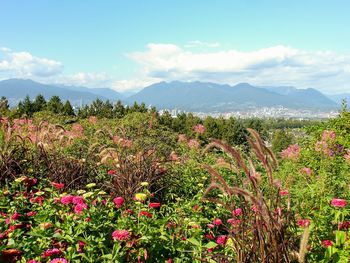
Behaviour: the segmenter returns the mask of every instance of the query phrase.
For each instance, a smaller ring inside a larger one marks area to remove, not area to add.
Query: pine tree
[[[63,106],[62,111],[63,114],[67,116],[75,116],[75,114],[72,106],[70,102],[67,100]]]
[[[47,106],[47,110],[57,114],[62,112],[63,106],[63,105],[60,98],[57,96],[52,96],[50,100],[48,101]]]
[[[35,99],[33,103],[33,108],[34,112],[38,112],[44,110],[45,110],[47,102],[46,101],[43,95],[39,94]]]

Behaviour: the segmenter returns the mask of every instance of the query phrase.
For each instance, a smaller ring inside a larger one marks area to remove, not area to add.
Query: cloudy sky
[[[315,1],[247,0],[179,0],[175,1],[159,0],[142,1],[136,0],[121,1],[115,0],[94,1],[90,0],[27,0],[0,0],[0,79],[15,78],[28,78],[45,83],[60,83],[93,87],[111,87],[120,91],[136,90],[156,82],[173,80],[190,81],[194,80],[233,84],[247,82],[257,85],[312,87],[327,93],[350,92],[350,4],[349,0]]]

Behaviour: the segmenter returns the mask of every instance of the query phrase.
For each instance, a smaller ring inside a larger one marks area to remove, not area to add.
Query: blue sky
[[[60,83],[93,86],[110,86],[118,90],[132,90],[159,81],[181,80],[186,81],[198,80],[234,84],[242,81],[258,85],[291,85],[299,87],[313,87],[328,93],[350,91],[350,42],[350,2],[345,0],[319,1],[244,0],[236,1],[182,0],[174,1],[156,0],[142,1],[130,0],[126,1],[58,0],[47,1],[41,0],[32,1],[0,0],[0,78],[25,77],[48,83]]]

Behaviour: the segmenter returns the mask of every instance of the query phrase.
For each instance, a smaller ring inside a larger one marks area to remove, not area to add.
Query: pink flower
[[[61,197],[60,203],[61,202],[63,204],[68,205],[66,204],[71,204],[73,201],[74,196],[68,195]]]
[[[97,117],[95,116],[90,116],[89,118],[89,122],[92,124],[96,124],[97,122]]]
[[[233,226],[235,226],[235,227],[240,225],[241,221],[242,220],[231,218],[227,220],[227,224],[228,223]]]
[[[296,144],[292,145],[291,145],[286,149],[281,152],[281,157],[284,159],[289,159],[294,160],[298,158],[300,153],[300,147]]]
[[[190,141],[189,139],[188,146],[189,147],[192,149],[197,149],[201,146],[200,145],[199,141],[195,139],[191,139]]]
[[[312,170],[310,168],[306,167],[305,167],[301,169],[301,172],[305,174],[310,177],[312,174]]]
[[[53,259],[49,262],[52,263],[68,263],[68,261],[66,259],[62,258],[57,258]]]
[[[214,224],[207,224],[207,226],[210,230],[211,229],[215,227]]]
[[[62,253],[59,249],[55,248],[51,249],[47,249],[42,255],[44,257],[49,257],[54,255],[58,255]]]
[[[207,239],[212,240],[215,238],[213,234],[211,233],[207,233],[204,235]]]
[[[81,196],[74,196],[72,200],[72,203],[75,204],[83,204],[84,202],[84,198]]]
[[[187,142],[187,139],[185,134],[179,134],[178,137],[178,141],[181,142]]]
[[[38,213],[34,211],[31,211],[26,214],[28,217],[34,216]]]
[[[227,240],[227,236],[223,235],[221,235],[216,239],[216,243],[223,246],[225,245]]]
[[[234,210],[233,209],[232,214],[234,216],[240,216],[242,213],[243,212],[241,208],[238,208]]]
[[[331,204],[332,206],[342,208],[346,206],[347,205],[347,201],[343,199],[339,199],[336,198],[332,199]]]
[[[12,216],[12,218],[11,216],[12,220],[18,220],[19,219],[21,215],[19,213],[15,212]]]
[[[116,208],[121,208],[124,202],[124,198],[122,197],[117,197],[113,199],[114,205],[115,203]]]
[[[336,133],[333,131],[324,130],[322,134],[322,141],[334,140],[336,137]]]
[[[298,220],[297,224],[299,225],[297,226],[304,227],[308,227],[310,224],[310,220],[308,219],[301,219],[299,220]]]
[[[77,214],[81,214],[83,210],[87,209],[87,205],[84,203],[79,204],[75,205],[74,210],[75,213]]]
[[[214,223],[212,224],[218,226],[222,224],[222,220],[218,218],[216,219],[214,219],[212,223]]]
[[[124,241],[129,239],[130,235],[129,231],[125,230],[115,230],[112,234],[113,241],[114,240]]]
[[[323,240],[321,243],[324,248],[328,248],[328,247],[333,245],[332,241],[330,240]]]
[[[149,203],[149,208],[158,208],[162,205],[160,203],[154,202],[153,203]]]
[[[202,124],[196,124],[198,125],[194,126],[194,128],[193,128],[195,132],[199,134],[203,134],[204,133],[206,129],[205,128]]]
[[[289,194],[289,191],[287,190],[282,190],[279,192],[280,196],[285,196]]]
[[[34,260],[31,260],[27,261],[27,263],[42,263],[39,261]]]
[[[64,188],[65,185],[62,183],[51,182],[51,185],[57,189],[61,189]]]

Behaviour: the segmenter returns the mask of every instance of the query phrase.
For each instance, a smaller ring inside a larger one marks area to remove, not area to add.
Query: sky
[[[116,90],[125,92],[138,90],[146,86],[162,81],[201,81],[230,84],[232,85],[243,82],[261,86],[294,86],[300,88],[314,88],[326,93],[350,92],[350,1],[346,0],[298,0],[292,1],[270,0],[150,0],[146,1],[136,0],[73,0],[0,0],[0,79],[17,78],[28,78],[44,83],[75,85],[91,87],[110,87]]]

